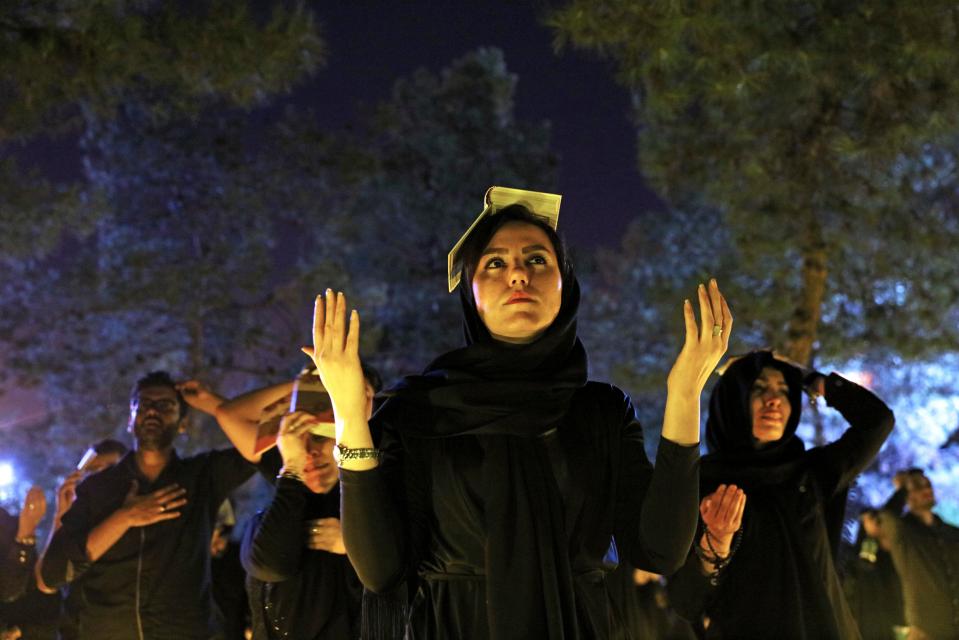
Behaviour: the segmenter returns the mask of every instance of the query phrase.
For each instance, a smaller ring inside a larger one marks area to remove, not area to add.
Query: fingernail
[[[698,288],[700,291],[705,290],[705,288],[704,284],[700,283],[698,286]]]
[[[717,287],[717,282],[715,278],[713,278],[710,280],[710,284],[715,287],[716,285]]]
[[[344,294],[342,291],[339,291],[337,294],[338,297],[341,298],[345,295]]]
[[[684,299],[684,305],[686,306],[690,306],[691,304],[688,298],[686,299]]]
[[[332,290],[331,288],[327,288],[326,290],[326,294],[327,296],[331,295],[333,291]]]

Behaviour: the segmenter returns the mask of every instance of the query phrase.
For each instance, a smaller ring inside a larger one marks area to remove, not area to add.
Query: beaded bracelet
[[[711,586],[718,586],[721,575],[730,563],[732,558],[740,546],[742,538],[742,525],[735,533],[729,551],[726,555],[720,555],[713,546],[713,536],[706,525],[704,524],[702,528],[706,543],[709,549],[709,554],[701,548],[700,543],[694,544],[694,549],[700,560],[713,565],[714,570],[706,575]]]

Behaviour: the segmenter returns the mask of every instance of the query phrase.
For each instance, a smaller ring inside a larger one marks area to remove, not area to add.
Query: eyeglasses
[[[136,411],[145,413],[152,409],[159,413],[168,413],[178,408],[178,401],[171,399],[164,399],[156,400],[142,399],[137,402],[136,407]]]

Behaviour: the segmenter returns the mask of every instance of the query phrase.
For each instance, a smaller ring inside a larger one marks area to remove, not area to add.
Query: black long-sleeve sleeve
[[[682,446],[665,438],[661,439],[654,469],[650,466],[645,453],[641,428],[627,397],[621,451],[621,475],[617,493],[616,511],[618,518],[615,536],[631,565],[666,575],[674,573],[681,567],[691,544],[698,523],[699,479],[699,445]]]
[[[380,465],[372,470],[362,471],[340,470],[342,532],[349,559],[364,586],[375,593],[383,593],[399,585],[413,562],[412,540],[424,531],[426,519],[425,506],[428,502],[428,491],[421,465],[410,464],[399,437],[385,428],[380,445]]]
[[[810,453],[816,457],[814,465],[824,495],[827,499],[837,492],[846,488],[875,458],[894,426],[894,415],[884,402],[870,391],[832,372],[825,382],[825,398],[828,405],[840,412],[850,426],[837,441]]]
[[[84,482],[78,485],[76,499],[69,509],[62,517],[62,525],[54,534],[43,555],[41,573],[44,583],[51,588],[61,588],[84,573],[92,565],[88,557],[86,547],[87,538],[94,525],[91,514],[91,505],[93,498],[88,489],[88,485]]]
[[[302,529],[304,514],[310,492],[302,482],[288,478],[279,478],[274,496],[267,509],[253,518],[244,536],[241,552],[241,561],[248,574],[262,582],[281,582],[295,575],[300,569],[304,547],[304,533]]]

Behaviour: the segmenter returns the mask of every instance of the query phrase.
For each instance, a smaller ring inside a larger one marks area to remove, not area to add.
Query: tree
[[[959,123],[959,58],[955,57],[959,8],[947,1],[893,6],[869,0],[853,3],[812,0],[790,3],[696,3],[575,0],[551,17],[559,45],[570,43],[613,57],[619,64],[619,79],[636,93],[640,167],[678,208],[702,206],[718,210],[735,258],[732,275],[750,303],[738,306],[737,325],[774,337],[772,343],[796,361],[809,364],[815,357],[840,358],[865,350],[920,357],[959,345],[957,324],[940,322],[957,314],[957,266],[941,249],[959,240],[955,202],[929,201],[931,193],[956,189],[956,178],[950,143]]]
[[[32,433],[59,453],[42,459],[34,472],[51,482],[92,439],[115,434],[127,414],[126,393],[134,378],[149,368],[168,368],[179,373],[222,378],[230,371],[265,373],[292,366],[290,356],[262,337],[282,324],[282,290],[273,290],[278,273],[271,266],[276,223],[255,195],[257,184],[248,182],[238,107],[258,106],[320,64],[324,51],[311,15],[299,5],[287,10],[277,5],[271,19],[252,14],[240,3],[60,2],[7,7],[0,16],[0,142],[10,143],[35,135],[80,130],[88,176],[86,183],[63,186],[51,184],[7,161],[0,182],[0,228],[3,232],[0,259],[5,277],[0,289],[2,308],[17,311],[0,318],[0,339],[7,345],[5,365],[15,373],[16,383],[41,386],[52,417]]]
[[[302,77],[315,71],[325,52],[311,13],[298,3],[289,8],[271,2],[272,14],[267,20],[250,12],[247,3],[216,0],[186,3],[157,0],[58,0],[40,3],[6,3],[0,16],[0,141],[81,127],[91,115],[107,120],[124,101],[128,89],[145,86],[165,88],[165,100],[151,105],[157,112],[194,112],[212,98],[247,107],[267,102],[271,96],[287,90]]]
[[[328,280],[314,280],[317,294],[328,286],[348,292],[363,321],[363,352],[372,356],[387,378],[421,370],[430,358],[462,344],[457,298],[446,293],[446,254],[482,207],[482,196],[490,185],[518,186],[545,191],[552,189],[555,159],[549,148],[549,124],[517,122],[512,105],[518,79],[508,71],[500,50],[480,49],[453,62],[437,74],[421,69],[395,83],[391,97],[368,114],[354,132],[335,136],[323,131],[308,114],[290,113],[275,137],[279,146],[267,156],[288,158],[287,178],[272,181],[277,187],[274,202],[286,210],[285,218],[306,221],[302,231],[310,234],[313,254],[341,267],[341,273],[327,272]]]

